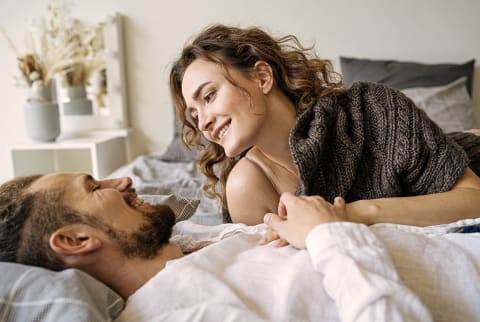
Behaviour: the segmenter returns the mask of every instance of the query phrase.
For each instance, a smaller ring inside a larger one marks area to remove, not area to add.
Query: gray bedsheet
[[[191,218],[192,221],[203,224],[210,225],[222,224],[222,209],[218,200],[209,198],[204,195],[201,189],[203,179],[200,173],[197,169],[193,161],[187,162],[165,162],[160,159],[161,153],[151,153],[137,157],[134,161],[113,172],[109,177],[130,176],[134,182],[134,185],[139,195],[163,195],[176,194],[187,198],[200,200],[199,206]]]

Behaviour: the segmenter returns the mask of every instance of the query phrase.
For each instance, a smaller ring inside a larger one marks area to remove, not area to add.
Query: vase
[[[65,98],[63,104],[63,115],[91,115],[93,110],[92,106],[92,102],[86,97],[86,93],[85,86],[72,86],[66,88],[66,93]]]
[[[44,101],[30,98],[24,108],[25,113],[26,129],[27,134],[32,140],[40,142],[46,142],[55,141],[60,134],[60,129],[59,108],[57,103],[53,103],[48,101]]]
[[[55,86],[54,86],[53,82],[49,82],[46,86],[42,84],[40,85],[35,85],[35,84],[30,87],[28,97],[29,100],[42,101],[46,101],[51,102],[55,100],[53,100],[54,94],[54,90]]]

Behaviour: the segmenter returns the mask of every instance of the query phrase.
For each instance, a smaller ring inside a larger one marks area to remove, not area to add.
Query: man
[[[417,297],[402,284],[385,248],[372,231],[364,225],[341,222],[345,202],[339,197],[332,206],[319,197],[296,197],[290,194],[282,194],[278,214],[267,214],[264,218],[270,230],[262,242],[258,231],[264,231],[265,225],[250,228],[237,224],[239,233],[184,257],[178,245],[169,242],[175,217],[169,207],[148,205],[138,198],[129,178],[98,181],[85,174],[58,173],[17,179],[0,186],[0,210],[1,218],[0,239],[2,243],[1,261],[13,261],[60,270],[68,267],[82,270],[106,284],[127,300],[127,307],[120,317],[120,321],[138,321],[167,320],[178,321],[207,320],[257,321],[261,320],[350,321],[430,321],[430,314]],[[278,238],[296,247],[275,247],[268,242]],[[260,242],[268,245],[256,245]]]

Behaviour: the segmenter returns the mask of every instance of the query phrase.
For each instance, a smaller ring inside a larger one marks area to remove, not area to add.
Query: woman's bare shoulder
[[[250,225],[254,225],[263,222],[263,217],[265,213],[274,211],[275,213],[277,209],[279,195],[262,169],[254,162],[246,157],[244,157],[236,164],[230,173],[226,185],[226,194],[229,211],[233,222],[241,222]]]

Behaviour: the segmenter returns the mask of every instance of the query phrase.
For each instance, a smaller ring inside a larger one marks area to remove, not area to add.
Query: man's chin
[[[146,218],[146,223],[140,227],[138,231],[132,234],[128,240],[123,240],[121,244],[124,254],[130,257],[137,257],[147,259],[155,257],[164,245],[168,243],[172,233],[172,229],[175,223],[175,216],[170,207],[163,205],[153,205],[154,211],[144,215]]]

